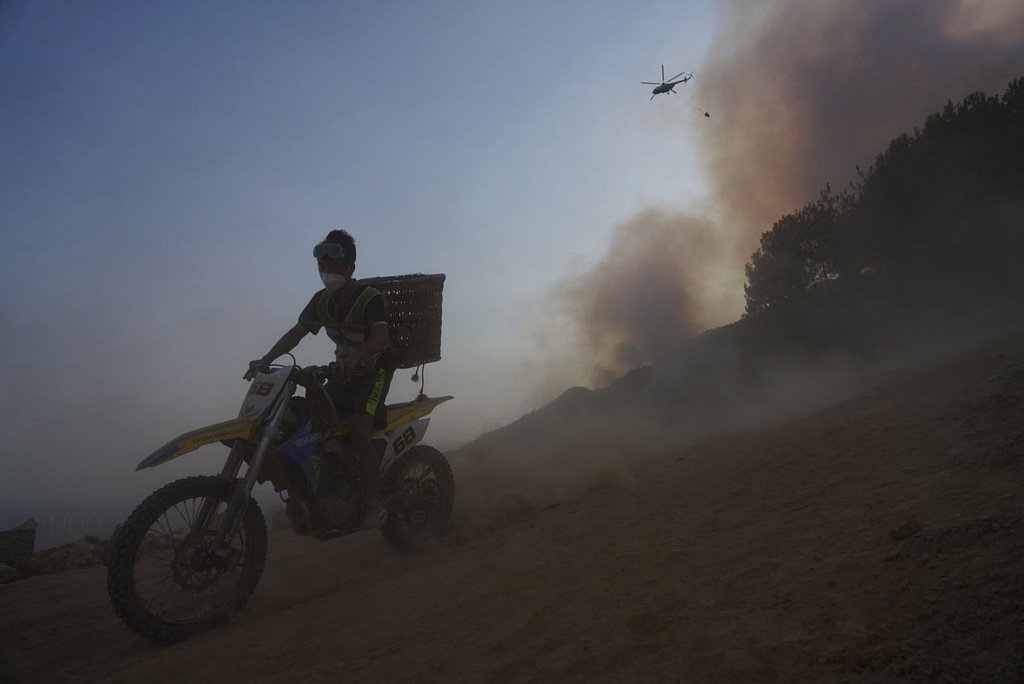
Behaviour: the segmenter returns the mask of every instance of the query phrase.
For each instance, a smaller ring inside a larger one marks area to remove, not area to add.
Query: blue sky
[[[160,473],[134,474],[135,463],[182,430],[234,416],[245,388],[239,377],[249,359],[262,355],[295,318],[319,283],[310,249],[331,227],[347,227],[359,241],[358,275],[446,272],[443,360],[427,370],[428,391],[458,396],[436,414],[431,439],[448,448],[519,416],[544,394],[522,368],[536,360],[535,335],[545,335],[543,301],[553,285],[599,261],[616,225],[650,205],[682,211],[701,202],[706,189],[694,152],[694,107],[683,98],[649,100],[646,82],[666,70],[699,69],[714,32],[715,11],[709,2],[236,2],[38,2],[0,3],[0,227],[6,266],[0,273],[0,430],[2,436],[0,499],[89,499],[109,491],[133,497],[180,473],[215,471],[218,453],[190,457]],[[307,340],[297,355],[301,363],[325,362],[331,347],[322,336]],[[400,371],[391,390],[393,400],[409,399],[417,388]]]

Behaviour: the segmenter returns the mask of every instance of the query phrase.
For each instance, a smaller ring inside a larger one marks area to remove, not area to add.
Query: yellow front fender
[[[140,462],[136,470],[154,467],[192,451],[204,445],[209,443],[241,439],[246,440],[252,436],[255,426],[248,418],[237,418],[211,425],[185,433],[172,440]]]

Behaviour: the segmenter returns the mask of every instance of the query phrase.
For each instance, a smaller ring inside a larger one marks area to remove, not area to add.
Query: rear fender
[[[448,395],[434,398],[426,398],[415,401],[391,405],[387,405],[387,428],[373,432],[373,438],[386,437],[400,427],[429,415],[438,405],[454,398]],[[348,425],[346,420],[342,420],[339,424],[328,430],[326,438],[339,438],[348,434]],[[389,444],[392,439],[388,438]]]
[[[203,445],[215,442],[231,442],[238,439],[247,440],[251,438],[256,426],[249,418],[237,418],[197,429],[178,436],[151,454],[138,464],[136,470],[140,470],[161,465],[180,456],[195,450]]]
[[[384,434],[386,441],[386,447],[381,460],[381,473],[386,472],[397,460],[403,454],[410,448],[422,440],[430,421],[428,417],[405,422],[400,426]]]

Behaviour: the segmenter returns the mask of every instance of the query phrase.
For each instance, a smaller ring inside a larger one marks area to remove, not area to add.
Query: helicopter
[[[643,84],[656,86],[652,92],[651,101],[656,95],[670,92],[677,94],[674,90],[674,86],[680,83],[686,83],[693,77],[693,72],[681,72],[670,79],[666,80],[664,76],[664,65],[661,66],[662,76],[662,80],[660,83],[652,82],[640,82]],[[681,76],[684,78],[679,78]]]

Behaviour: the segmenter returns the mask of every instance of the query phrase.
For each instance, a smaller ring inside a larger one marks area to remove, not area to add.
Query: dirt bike
[[[348,439],[345,422],[339,422],[323,383],[332,369],[320,366],[302,368],[295,364],[251,371],[245,375],[251,382],[238,417],[180,435],[140,462],[136,470],[158,466],[207,444],[222,442],[231,449],[219,475],[186,477],[158,489],[135,508],[113,539],[108,564],[108,590],[115,610],[126,625],[144,637],[163,643],[173,642],[218,625],[243,605],[258,583],[266,559],[267,533],[263,514],[251,494],[255,484],[270,481],[285,501],[288,520],[295,532],[323,540],[358,532],[364,513],[360,462]],[[387,406],[387,425],[371,436],[381,460],[381,491],[389,514],[380,531],[398,549],[408,551],[423,547],[443,533],[451,514],[455,484],[450,466],[441,452],[422,443],[432,410],[452,396],[428,398],[421,395],[416,401]],[[305,388],[305,397],[294,395],[299,386]]]

